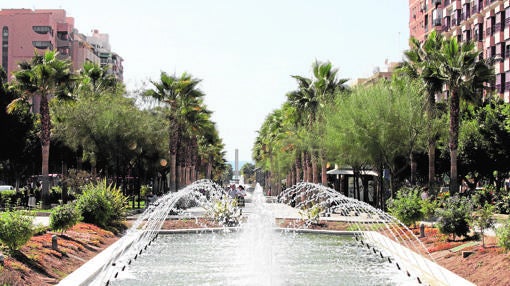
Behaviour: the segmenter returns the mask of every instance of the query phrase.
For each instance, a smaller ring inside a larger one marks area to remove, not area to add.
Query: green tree
[[[397,193],[395,199],[389,199],[387,204],[389,213],[399,219],[403,223],[408,226],[414,225],[416,228],[416,222],[423,219],[424,215],[422,211],[422,207],[421,190],[418,188],[401,188]]]
[[[113,92],[117,91],[120,84],[113,74],[109,74],[107,70],[109,68],[106,66],[102,67],[95,63],[88,61],[86,61],[80,71],[80,75],[78,85],[78,91],[81,93],[90,93],[96,96],[106,91]]]
[[[51,129],[51,119],[49,105],[50,99],[59,99],[69,97],[68,89],[72,80],[71,65],[69,61],[65,60],[59,60],[57,52],[52,51],[48,51],[43,55],[35,55],[31,62],[24,62],[20,63],[20,69],[14,73],[15,85],[19,90],[23,92],[21,96],[13,101],[9,106],[9,111],[13,111],[20,103],[38,99],[40,103],[39,115],[40,125],[39,137],[41,142],[42,156],[42,165],[41,169],[42,177],[42,188],[41,195],[44,208],[49,208],[49,183],[48,179]]]
[[[360,169],[367,166],[373,166],[382,173],[383,166],[389,169],[391,174],[390,189],[393,190],[397,187],[394,180],[398,172],[397,159],[403,157],[408,159],[412,165],[412,153],[423,149],[423,136],[424,124],[422,106],[422,92],[419,85],[403,81],[392,84],[382,81],[373,85],[361,86],[353,89],[349,96],[339,99],[329,112],[326,119],[327,125],[325,139],[327,150],[338,165],[350,165]],[[379,196],[378,205],[383,206],[383,197]],[[359,193],[354,196],[360,197]]]
[[[246,163],[242,166],[241,171],[242,175],[243,174],[245,181],[246,182],[250,182],[254,181],[255,169],[255,165],[251,163]]]
[[[179,184],[177,174],[177,157],[179,144],[183,131],[181,111],[182,103],[192,100],[200,100],[204,95],[197,87],[201,80],[193,78],[190,74],[184,73],[179,77],[175,76],[171,76],[164,72],[161,72],[159,81],[150,81],[154,88],[145,91],[143,95],[153,98],[168,108],[167,117],[169,124],[169,137],[170,177],[170,191],[176,191]]]
[[[304,172],[304,179],[315,183],[319,183],[317,160],[320,156],[322,169],[321,172],[321,180],[324,185],[327,181],[325,152],[322,148],[323,145],[320,139],[324,110],[325,107],[333,103],[336,96],[341,92],[347,90],[345,85],[347,79],[337,79],[338,69],[333,68],[331,62],[324,62],[316,61],[312,64],[313,78],[308,78],[300,76],[292,76],[298,81],[298,89],[287,94],[287,100],[291,106],[295,107],[298,115],[297,123],[303,127],[307,132],[300,134],[305,135],[311,135],[301,139],[307,142],[307,147],[303,155],[306,164],[303,168]],[[311,164],[311,176],[306,172],[307,164]]]
[[[482,241],[482,246],[485,247],[484,232],[494,226],[494,220],[492,217],[494,213],[494,206],[488,203],[485,203],[485,204],[474,212],[474,216],[472,218],[474,226],[478,227]]]
[[[450,191],[453,195],[458,192],[458,167],[457,163],[460,121],[460,97],[473,99],[479,102],[482,96],[482,90],[487,88],[486,83],[492,83],[494,80],[494,71],[491,65],[492,59],[480,59],[481,52],[476,50],[473,42],[467,42],[459,45],[455,36],[448,39],[444,39],[441,46],[441,50],[434,54],[432,61],[437,65],[437,74],[438,78],[444,81],[448,89],[450,121],[449,124],[449,139],[450,163]]]
[[[495,183],[497,192],[501,189],[503,182],[504,176],[495,176],[495,174],[506,174],[510,171],[510,167],[507,162],[510,160],[510,130],[505,129],[505,121],[509,120],[508,105],[498,98],[492,98],[484,102],[482,107],[469,105],[463,113],[459,136],[459,161],[461,164],[459,168],[459,174],[464,178],[466,182],[470,182],[467,177],[469,175],[473,180],[470,186],[473,190],[478,181],[482,179],[489,179],[491,183]]]
[[[437,113],[436,102],[436,95],[443,91],[444,80],[438,76],[437,67],[433,61],[435,52],[441,50],[441,46],[443,42],[443,35],[438,33],[434,29],[422,43],[412,36],[410,41],[410,50],[404,52],[406,59],[399,68],[399,71],[414,79],[420,79],[425,86],[426,98],[427,131],[428,143],[428,183],[429,189],[432,189],[435,179],[436,141],[439,135],[435,126]]]
[[[437,216],[439,217],[438,226],[441,233],[446,234],[453,235],[453,238],[461,236],[467,236],[469,230],[469,222],[471,218],[471,214],[473,209],[471,203],[468,199],[464,197],[460,197],[456,195],[448,198],[445,200],[442,208],[438,208],[436,211]]]

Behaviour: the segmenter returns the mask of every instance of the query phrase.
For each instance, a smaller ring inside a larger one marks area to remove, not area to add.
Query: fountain
[[[140,216],[109,257],[109,261],[96,274],[88,273],[96,278],[90,285],[139,285],[148,281],[156,285],[332,285],[342,281],[350,285],[366,285],[368,280],[374,285],[409,285],[425,282],[435,285],[460,285],[439,267],[411,250],[422,251],[424,247],[411,231],[393,217],[362,202],[344,196],[331,189],[317,184],[301,183],[286,190],[278,197],[280,203],[266,205],[261,186],[257,186],[243,213],[247,220],[238,228],[223,228],[198,231],[194,230],[187,234],[157,235],[169,213],[192,216],[189,210],[197,206],[206,209],[212,209],[214,203],[225,197],[225,190],[210,181],[197,181],[176,193],[168,194],[160,198]],[[344,221],[350,225],[348,236],[307,233],[314,231],[301,227],[297,229],[276,231],[274,208],[286,209],[297,213],[299,208],[304,211],[318,206],[322,219],[332,219]]]

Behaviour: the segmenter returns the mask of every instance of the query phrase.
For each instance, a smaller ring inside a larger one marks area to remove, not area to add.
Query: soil
[[[4,266],[0,268],[0,285],[53,285],[120,238],[109,232],[89,224],[79,223],[64,234],[60,234],[49,232],[35,236],[14,256],[6,256]],[[472,242],[468,239],[451,241],[446,236],[439,234],[435,228],[426,228],[426,236],[420,239],[437,263],[478,285],[510,285],[510,276],[507,272],[510,268],[510,253],[505,253],[496,244],[495,237],[485,237],[485,247],[478,245],[470,246],[454,252],[450,249],[457,246]],[[184,220],[169,220],[164,223],[163,229],[171,229],[217,227],[216,223],[206,219],[188,219]],[[316,229],[333,230],[349,230],[348,223],[325,221],[308,227]],[[295,228],[306,227],[300,220],[277,220],[278,226]],[[52,250],[52,235],[57,235],[58,250]],[[463,259],[463,252],[473,252]],[[415,233],[420,232],[415,228]]]
[[[17,252],[9,256],[6,255],[3,268],[0,265],[0,285],[7,285],[18,286],[25,285],[52,285],[56,284],[63,278],[117,240],[119,238],[112,233],[90,224],[83,223],[79,223],[67,231],[63,234],[50,232],[34,236]],[[52,249],[52,236],[57,235],[57,249]]]

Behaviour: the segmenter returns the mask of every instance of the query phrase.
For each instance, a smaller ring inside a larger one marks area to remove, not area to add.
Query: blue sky
[[[290,75],[311,76],[311,65],[314,60],[330,61],[338,68],[340,77],[352,79],[370,76],[376,66],[384,66],[385,61],[397,61],[402,59],[402,52],[406,49],[409,35],[408,22],[409,17],[408,0],[246,0],[148,0],[144,1],[122,0],[0,0],[0,8],[65,9],[68,15],[75,18],[75,26],[81,33],[89,34],[93,28],[110,35],[111,48],[124,58],[124,77],[129,90],[140,88],[151,79],[157,79],[161,71],[178,74],[187,72],[202,80],[200,87],[206,94],[205,102],[214,113],[213,118],[226,145],[227,160],[234,160],[234,149],[239,149],[240,161],[251,161],[251,150],[257,131],[268,114],[284,102],[286,93],[297,87]]]

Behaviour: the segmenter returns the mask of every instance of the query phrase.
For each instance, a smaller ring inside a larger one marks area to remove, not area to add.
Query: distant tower
[[[239,164],[238,153],[238,149],[235,149],[235,165],[234,178],[235,180],[239,180]]]

